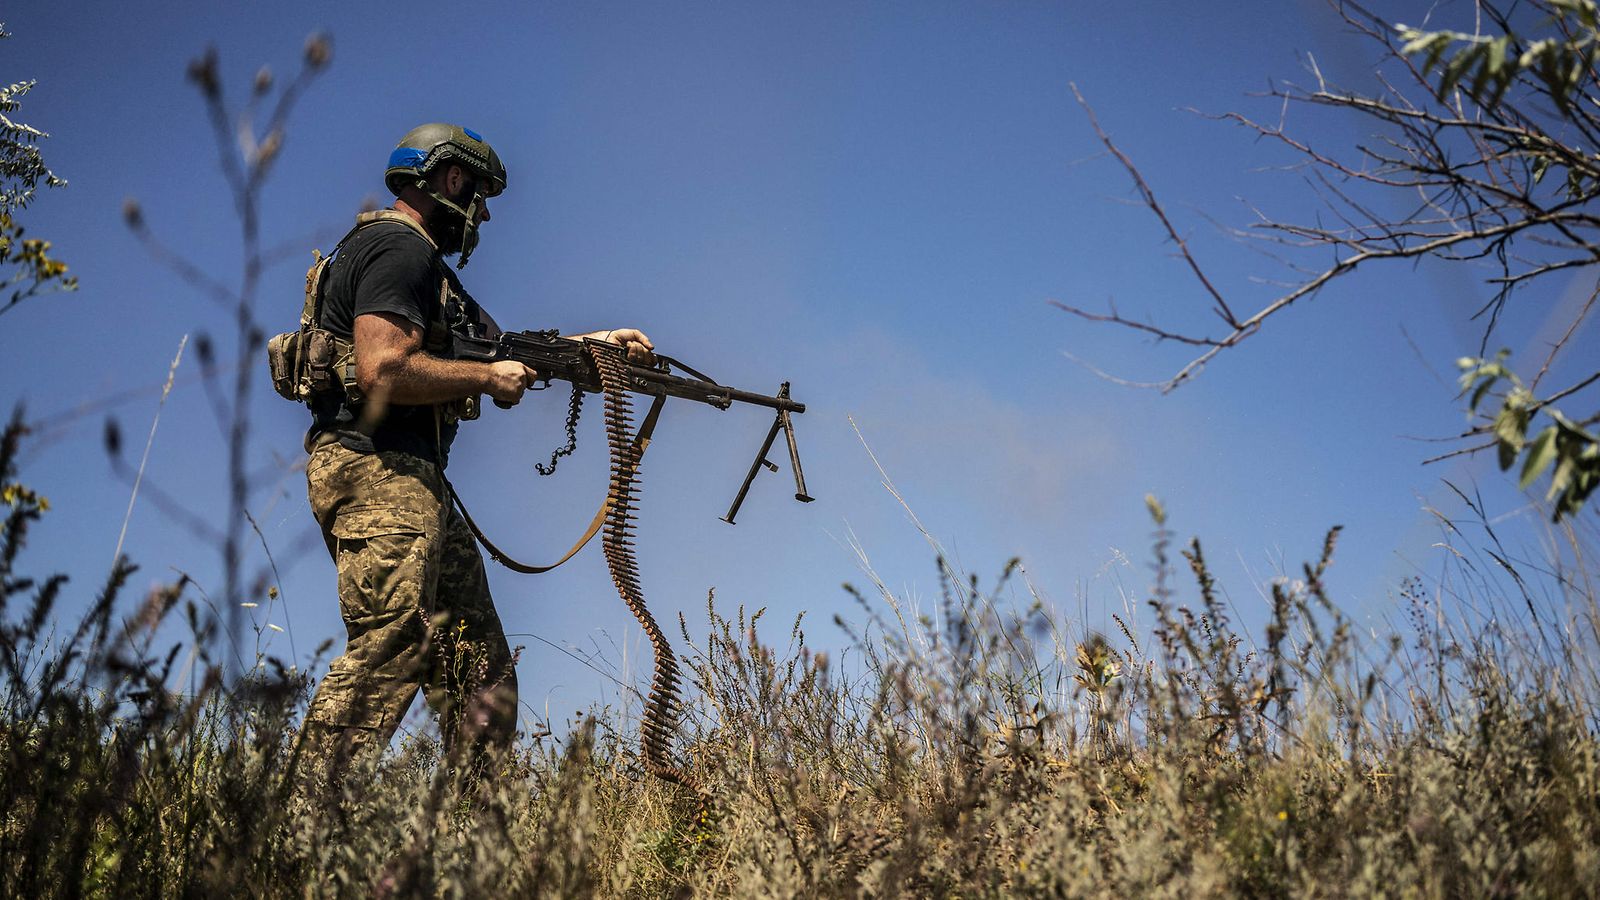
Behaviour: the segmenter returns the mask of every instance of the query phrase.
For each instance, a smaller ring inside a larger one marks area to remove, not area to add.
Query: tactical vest
[[[354,343],[323,328],[319,325],[329,265],[340,247],[360,229],[381,222],[397,222],[415,230],[437,251],[437,244],[417,222],[396,210],[381,210],[358,214],[356,224],[326,257],[314,250],[314,261],[307,273],[299,331],[278,334],[267,342],[268,362],[274,390],[287,400],[308,403],[316,396],[338,391],[352,404],[363,400],[356,376]],[[445,320],[465,303],[452,289],[449,277],[441,277],[439,317],[428,323],[423,348],[432,355],[447,356],[451,345]],[[446,405],[445,414],[450,418],[472,419],[478,416],[476,397]]]

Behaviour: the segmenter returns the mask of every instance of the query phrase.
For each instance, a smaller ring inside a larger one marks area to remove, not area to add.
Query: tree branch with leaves
[[[1468,446],[1443,457],[1497,448],[1503,470],[1522,459],[1521,484],[1529,487],[1546,471],[1553,473],[1547,494],[1557,518],[1576,512],[1600,481],[1600,439],[1590,430],[1600,415],[1565,415],[1554,403],[1595,406],[1600,370],[1582,372],[1561,387],[1541,393],[1545,377],[1594,312],[1600,278],[1532,376],[1525,381],[1510,368],[1509,351],[1488,352],[1518,292],[1551,276],[1600,264],[1600,144],[1600,17],[1594,0],[1535,0],[1504,6],[1480,1],[1474,31],[1432,30],[1387,22],[1358,4],[1333,0],[1345,23],[1382,52],[1375,91],[1364,93],[1332,86],[1308,56],[1310,86],[1274,85],[1264,95],[1279,102],[1278,121],[1267,124],[1233,111],[1216,117],[1287,149],[1318,194],[1321,209],[1311,222],[1285,221],[1256,210],[1253,223],[1230,232],[1287,256],[1311,255],[1313,265],[1291,263],[1295,279],[1254,308],[1229,300],[1190,250],[1140,171],[1104,130],[1075,86],[1073,91],[1101,142],[1133,179],[1138,194],[1160,222],[1204,292],[1217,322],[1210,330],[1178,326],[1057,302],[1071,315],[1197,349],[1170,378],[1138,384],[1168,392],[1189,381],[1223,352],[1243,342],[1301,300],[1378,261],[1430,259],[1489,266],[1490,297],[1471,317],[1482,325],[1476,353],[1459,361],[1473,425],[1455,438]],[[1289,112],[1299,108],[1352,114],[1373,129],[1371,139],[1339,150],[1316,146],[1288,127]]]
[[[14,213],[27,207],[41,182],[51,188],[66,186],[67,182],[53,173],[45,164],[38,142],[50,135],[32,126],[12,119],[22,106],[22,98],[36,85],[35,81],[24,81],[0,87],[0,316],[27,298],[44,293],[77,289],[77,277],[67,274],[68,265],[49,255],[51,243],[46,240],[24,237],[25,230],[16,220]],[[0,22],[0,41],[11,36]]]

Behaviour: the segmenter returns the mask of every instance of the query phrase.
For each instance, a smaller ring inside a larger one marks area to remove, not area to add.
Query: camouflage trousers
[[[518,725],[515,665],[490,595],[484,566],[468,527],[450,503],[440,470],[430,462],[403,452],[357,453],[327,439],[314,448],[307,465],[309,502],[338,571],[338,596],[348,642],[313,696],[304,727],[307,770],[334,776],[352,756],[384,749],[420,689],[438,717],[447,753],[466,753],[477,763],[487,749],[509,746]]]

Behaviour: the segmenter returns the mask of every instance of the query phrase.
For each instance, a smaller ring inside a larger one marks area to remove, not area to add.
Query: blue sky
[[[1164,378],[1184,360],[1175,350],[1067,318],[1049,300],[1192,321],[1208,304],[1070,96],[1076,82],[1121,147],[1133,156],[1219,284],[1244,307],[1269,296],[1282,270],[1227,238],[1208,221],[1248,222],[1241,198],[1287,215],[1313,216],[1316,202],[1281,151],[1183,109],[1276,116],[1276,105],[1248,96],[1274,79],[1303,79],[1307,52],[1332,79],[1362,87],[1374,60],[1321,3],[454,4],[12,4],[0,79],[38,79],[21,118],[52,133],[45,155],[71,186],[42,195],[25,219],[81,276],[79,293],[33,299],[0,319],[0,399],[21,401],[52,433],[28,455],[24,477],[54,503],[28,554],[30,570],[72,572],[79,609],[109,563],[130,494],[101,451],[102,413],[68,419],[69,410],[129,387],[146,387],[113,409],[136,453],[179,339],[209,331],[231,358],[228,317],[150,258],[120,223],[122,198],[136,196],[162,239],[225,280],[237,280],[239,239],[200,102],[182,76],[188,60],[214,44],[234,99],[263,63],[286,77],[313,29],[333,35],[334,63],[300,103],[262,209],[266,241],[304,244],[267,273],[258,314],[271,331],[293,327],[313,231],[341,231],[366,197],[385,202],[381,166],[398,137],[420,121],[460,121],[491,139],[511,172],[464,282],[504,325],[572,331],[638,325],[665,351],[728,383],[769,392],[786,379],[809,408],[796,427],[815,504],[794,504],[787,473],[761,475],[735,528],[718,522],[770,421],[762,412],[669,405],[646,463],[639,561],[656,616],[701,628],[709,588],[725,606],[768,607],[778,623],[808,610],[813,645],[838,645],[832,614],[859,616],[840,583],[865,583],[854,543],[890,589],[927,605],[939,595],[933,554],[879,478],[858,431],[923,523],[962,567],[988,580],[1019,555],[1035,591],[1075,621],[1097,629],[1150,584],[1146,492],[1163,498],[1179,536],[1199,535],[1243,618],[1261,620],[1260,585],[1316,553],[1330,524],[1347,526],[1330,586],[1361,622],[1381,629],[1399,579],[1443,564],[1430,503],[1457,512],[1440,478],[1481,487],[1506,536],[1532,547],[1543,526],[1486,458],[1419,466],[1442,447],[1413,440],[1461,431],[1452,361],[1478,344],[1465,316],[1488,296],[1474,272],[1435,266],[1373,271],[1301,305],[1169,397],[1107,384],[1066,359],[1063,350],[1130,379]],[[494,539],[523,557],[555,557],[582,528],[604,490],[604,446],[595,414],[584,418],[578,455],[547,480],[531,470],[559,442],[566,392],[559,388],[466,428],[452,459],[452,478]],[[546,577],[491,572],[501,616],[525,652],[520,679],[531,711],[560,718],[618,689],[543,642],[602,651],[636,684],[649,661],[595,551]],[[274,485],[251,503],[280,569],[287,625],[301,654],[339,632],[331,563],[314,540],[299,465],[304,413],[272,395],[261,365],[253,409],[256,459]],[[147,477],[210,517],[223,510],[223,445],[190,354],[160,422]],[[126,550],[141,565],[140,588],[185,572],[217,591],[217,554],[144,500],[134,508]],[[1595,276],[1584,269],[1526,301],[1499,341],[1529,359]],[[1364,139],[1360,123],[1292,111],[1304,134],[1331,147]],[[1592,327],[1569,362],[1594,366]]]

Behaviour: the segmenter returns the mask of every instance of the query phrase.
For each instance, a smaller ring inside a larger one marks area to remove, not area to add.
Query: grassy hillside
[[[1047,608],[1013,609],[1005,572],[991,590],[939,563],[944,591],[938,615],[918,620],[886,589],[860,596],[862,617],[843,661],[809,649],[803,626],[711,604],[712,633],[681,636],[696,683],[678,746],[712,798],[703,817],[693,796],[642,773],[632,709],[599,709],[563,734],[533,733],[485,779],[467,774],[424,735],[362,769],[332,798],[302,789],[296,727],[309,687],[302,674],[267,658],[245,679],[211,654],[217,643],[182,582],[143,598],[122,596],[129,567],[113,572],[82,623],[56,623],[50,609],[64,582],[26,578],[17,563],[28,527],[53,524],[12,470],[21,429],[11,428],[2,447],[5,494],[0,643],[0,896],[256,896],[872,896],[1592,896],[1600,892],[1600,745],[1596,742],[1596,589],[1584,549],[1571,531],[1578,568],[1516,569],[1505,579],[1466,564],[1441,583],[1396,586],[1410,626],[1404,635],[1360,635],[1322,588],[1338,532],[1302,571],[1271,586],[1271,616],[1263,634],[1238,634],[1196,541],[1177,547],[1156,509],[1152,590],[1142,614],[1153,628],[1090,636]],[[159,622],[187,617],[193,638],[170,651],[151,644]]]

